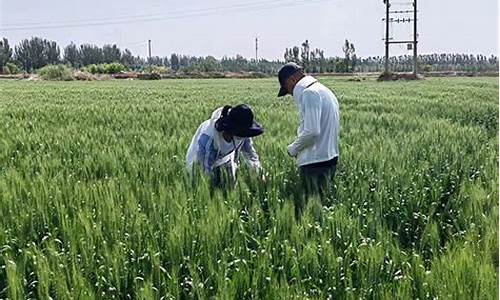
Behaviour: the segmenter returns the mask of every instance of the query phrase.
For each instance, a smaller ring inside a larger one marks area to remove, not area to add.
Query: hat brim
[[[279,97],[280,97],[284,96],[288,94],[288,92],[285,87],[282,86],[279,91],[278,96]]]
[[[222,129],[225,131],[235,136],[248,138],[249,137],[254,137],[260,135],[264,133],[264,130],[258,123],[254,122],[253,123],[251,127],[245,127],[241,128],[237,127],[229,127]]]

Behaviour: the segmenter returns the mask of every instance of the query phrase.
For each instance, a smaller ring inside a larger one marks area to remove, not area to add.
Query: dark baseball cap
[[[284,96],[288,93],[285,87],[285,83],[287,79],[298,71],[302,71],[302,67],[297,64],[293,62],[289,62],[282,66],[278,73],[278,77],[280,84],[280,91],[279,89],[278,97]]]

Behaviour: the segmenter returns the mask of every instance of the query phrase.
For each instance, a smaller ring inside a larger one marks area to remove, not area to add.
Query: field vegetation
[[[356,82],[330,77],[320,79],[337,94],[341,108],[341,159],[335,182],[336,192],[323,202],[311,197],[299,217],[295,217],[295,203],[302,201],[295,164],[286,154],[286,146],[294,138],[298,119],[292,99],[277,100],[277,79],[230,80],[226,79],[139,81],[56,82],[1,81],[0,90],[0,299],[298,299],[497,299],[498,290],[498,78],[429,79],[416,82]],[[197,127],[218,106],[248,102],[267,132],[254,140],[269,178],[264,185],[255,179],[242,168],[235,190],[211,192],[205,180],[193,185],[184,171],[184,153]]]

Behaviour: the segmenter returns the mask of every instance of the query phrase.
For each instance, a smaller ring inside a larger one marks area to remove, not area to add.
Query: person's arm
[[[241,147],[241,152],[247,165],[252,169],[257,171],[261,169],[261,165],[258,154],[257,153],[253,145],[253,142],[251,138],[246,138],[243,143]]]
[[[301,105],[303,109],[303,130],[292,144],[288,146],[288,152],[290,156],[295,157],[302,151],[307,148],[313,145],[316,139],[319,135],[321,131],[320,124],[321,108],[321,104],[320,97],[318,93],[314,91],[310,91],[306,90],[302,97]]]
[[[203,133],[198,139],[198,143],[197,160],[199,164],[202,168],[205,173],[208,174],[212,171],[212,169],[217,157],[217,151],[214,146],[214,142],[213,138]]]

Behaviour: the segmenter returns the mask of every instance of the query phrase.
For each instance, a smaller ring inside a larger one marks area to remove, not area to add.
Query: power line
[[[135,46],[144,45],[149,42],[147,41],[140,41],[136,42],[130,42],[122,43],[121,46]]]
[[[399,14],[413,13],[413,10],[393,10],[395,11],[391,11],[388,13]]]
[[[11,31],[45,29],[73,28],[77,27],[96,26],[126,24],[157,21],[163,21],[193,17],[216,15],[223,13],[227,13],[227,11],[216,11],[210,12],[208,11],[204,13],[200,12],[188,13],[179,15],[151,17],[126,20],[110,20],[99,22],[86,22],[71,24],[72,23],[55,25],[30,26],[8,27],[2,27],[0,30],[7,31]],[[285,0],[276,0],[273,5],[252,7],[244,10],[244,12],[251,12],[281,8],[281,9],[303,5],[335,1],[333,0],[322,0],[296,1],[283,6],[283,3],[276,3],[281,2]],[[225,9],[233,10],[233,12],[239,12],[235,7]],[[214,8],[208,10],[216,10]]]
[[[158,16],[162,16],[180,14],[193,13],[206,12],[215,10],[226,9],[243,8],[249,6],[259,6],[265,4],[271,4],[281,2],[289,2],[292,0],[275,0],[271,1],[254,1],[247,3],[243,3],[236,5],[230,5],[207,8],[186,10],[182,10],[172,11],[133,15],[123,16],[118,16],[114,17],[110,20],[110,18],[98,18],[74,20],[56,21],[38,22],[23,23],[18,23],[2,24],[6,27],[21,26],[34,26],[38,25],[59,24],[66,24],[86,22],[99,22],[110,21],[124,19],[129,19],[144,18]]]
[[[414,3],[412,2],[391,2],[391,5],[397,5],[406,6],[411,5]]]
[[[389,22],[392,23],[409,23],[414,21],[414,19],[410,18],[389,18]],[[386,19],[384,18],[381,20],[386,21]]]

